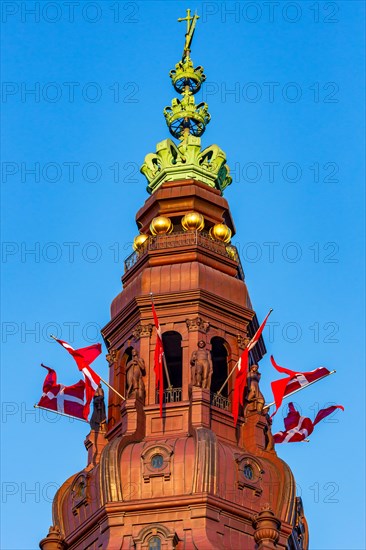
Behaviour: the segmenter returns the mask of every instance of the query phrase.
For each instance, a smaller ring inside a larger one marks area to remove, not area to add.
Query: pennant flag
[[[57,376],[54,370],[44,365],[42,365],[48,372],[44,381],[43,388],[43,394],[37,406],[62,414],[65,414],[83,420],[87,421],[90,405],[87,401],[85,389],[85,382],[81,380],[75,384],[70,386],[65,386],[61,384],[57,384]]]
[[[323,366],[308,372],[296,372],[280,366],[276,363],[272,355],[270,359],[273,366],[278,371],[287,374],[287,377],[271,382],[271,386],[276,407],[275,411],[272,413],[271,418],[275,415],[282,404],[283,398],[296,391],[307,386],[312,383],[332,373]]]
[[[244,393],[247,380],[249,361],[249,351],[253,348],[260,338],[268,318],[272,311],[271,309],[258,329],[246,348],[245,348],[238,361],[237,366],[237,372],[234,385],[233,402],[232,411],[234,418],[234,424],[236,426],[239,412],[239,405],[243,405]]]
[[[288,406],[288,415],[284,420],[285,430],[274,434],[273,438],[275,443],[280,443],[297,442],[305,440],[313,431],[316,424],[332,413],[337,409],[344,411],[344,407],[340,405],[331,406],[325,409],[321,409],[316,416],[315,420],[312,422],[310,418],[300,416],[300,413],[295,408],[292,402]]]
[[[153,301],[152,303],[152,309],[157,338],[156,337],[156,342],[154,358],[154,370],[155,374],[156,388],[159,388],[160,417],[162,417],[163,403],[163,355],[164,351],[163,350],[162,335],[160,326],[155,309]]]
[[[239,412],[239,405],[243,405],[243,400],[244,392],[246,384],[248,371],[248,364],[249,350],[247,346],[244,350],[239,359],[237,369],[237,373],[234,386],[233,399],[233,403],[232,410],[234,418],[234,425],[236,426],[238,418]]]
[[[56,338],[54,339],[71,354],[77,364],[79,370],[83,373],[85,382],[86,400],[89,405],[95,393],[101,382],[101,378],[93,370],[90,366],[90,363],[94,361],[101,353],[102,349],[100,343],[89,346],[85,348],[75,349],[65,341]]]

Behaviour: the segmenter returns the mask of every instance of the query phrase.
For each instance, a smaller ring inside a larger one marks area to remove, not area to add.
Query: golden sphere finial
[[[139,234],[134,238],[133,245],[132,245],[134,250],[137,252],[139,252],[144,248],[144,244],[145,244],[148,238],[148,235],[144,234]]]
[[[168,217],[162,216],[160,216],[153,219],[150,225],[150,230],[153,236],[167,234],[171,233],[173,230],[173,225],[171,221]]]
[[[231,230],[227,225],[223,223],[220,223],[215,225],[210,229],[209,234],[211,238],[225,243],[229,243],[231,239],[232,234]]]
[[[203,215],[197,212],[193,211],[188,213],[182,218],[181,223],[182,226],[185,231],[194,231],[192,230],[202,231],[204,227],[205,223]]]

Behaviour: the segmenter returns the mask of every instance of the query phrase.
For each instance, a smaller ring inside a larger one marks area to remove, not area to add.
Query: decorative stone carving
[[[242,349],[243,349],[249,345],[250,339],[249,338],[245,336],[245,337],[239,334],[237,336],[237,340],[239,348]]]
[[[271,428],[272,424],[272,420],[268,412],[265,415],[266,422],[266,426],[264,427],[265,445],[265,450],[268,451],[274,451],[274,441]]]
[[[191,319],[186,319],[186,324],[189,332],[196,331],[202,332],[203,333],[207,333],[209,329],[210,325],[210,323],[205,321],[199,316],[196,317]]]
[[[259,383],[261,376],[258,370],[258,365],[254,364],[249,367],[249,372],[247,378],[247,383],[244,398],[244,416],[254,412],[262,413],[263,407],[265,402],[264,397],[259,388]]]
[[[40,548],[43,550],[63,550],[67,547],[63,541],[60,530],[58,526],[50,526],[49,531],[46,537],[40,541]]]
[[[303,505],[301,497],[296,497],[296,513],[295,526],[294,533],[296,537],[299,549],[304,550],[302,549],[308,548],[308,529],[306,520],[304,514]]]
[[[114,349],[110,349],[108,355],[107,353],[106,358],[108,362],[111,366],[116,362],[118,354],[118,350]]]
[[[88,479],[86,473],[80,473],[76,478],[73,483],[71,491],[73,507],[72,505],[72,511],[74,515],[77,515],[81,506],[87,506],[89,502]]]
[[[154,547],[150,543],[155,542],[155,538],[160,540],[161,545],[156,547],[159,548],[169,550],[174,550],[177,546],[179,539],[176,533],[165,526],[161,524],[156,523],[152,523],[142,529],[137,536],[133,538],[134,546],[137,550],[148,550]]]
[[[280,536],[279,530],[281,523],[275,516],[269,505],[268,504],[263,507],[261,511],[253,517],[253,526],[255,530],[254,535],[255,542],[258,544],[258,550],[266,549],[270,550],[275,548]]]
[[[239,489],[243,490],[245,487],[253,492],[255,496],[260,496],[262,493],[262,479],[264,471],[260,462],[249,455],[239,455],[236,460],[238,471],[238,479],[237,484]]]
[[[173,449],[170,445],[162,444],[158,445],[154,444],[145,449],[142,455],[142,474],[143,478],[146,483],[150,482],[150,478],[155,477],[162,477],[166,480],[170,479],[171,473],[171,458],[173,453]]]
[[[145,363],[143,359],[139,357],[137,350],[132,349],[132,358],[127,362],[126,367],[127,385],[127,389],[126,396],[130,398],[132,394],[139,397],[143,400],[145,393],[145,387],[144,382],[142,377],[146,374]]]
[[[96,391],[93,398],[93,411],[92,415],[90,419],[90,425],[92,430],[97,431],[106,431],[106,411],[104,397],[104,393],[103,389],[100,385]]]
[[[229,168],[226,162],[226,156],[223,150],[214,144],[202,150],[200,137],[188,135],[185,141],[177,146],[170,138],[156,144],[156,153],[150,153],[145,156],[145,160],[140,170],[145,176],[148,181],[147,191],[152,193],[165,181],[194,178],[209,186],[223,191],[232,181]],[[167,109],[166,113],[170,121],[173,110],[178,111],[182,114],[181,103],[176,103]],[[208,112],[200,105],[199,114],[204,121]],[[194,104],[189,106],[193,114],[197,110]]]
[[[210,389],[211,385],[211,381],[213,370],[213,366],[211,356],[209,352],[205,349],[206,343],[202,340],[200,340],[197,345],[198,345],[198,350],[193,352],[191,358],[190,362],[191,368],[191,384],[205,389]]]
[[[144,325],[140,324],[136,326],[136,327],[132,332],[133,338],[137,341],[142,337],[150,337],[152,332],[153,326],[154,325],[150,324]]]

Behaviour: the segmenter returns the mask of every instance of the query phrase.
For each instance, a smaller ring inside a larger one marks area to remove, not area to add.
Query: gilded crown
[[[191,59],[188,55],[184,60],[178,62],[173,70],[170,71],[169,75],[172,81],[173,86],[178,93],[183,93],[187,86],[192,93],[197,93],[199,90],[202,84],[206,79],[202,65],[195,68]]]
[[[175,97],[172,101],[171,107],[167,106],[164,110],[164,115],[171,134],[178,139],[182,138],[185,130],[188,129],[190,134],[197,137],[201,136],[205,130],[206,125],[209,123],[211,117],[208,111],[208,105],[203,102],[197,105],[196,104],[192,92],[188,90],[184,91],[182,101]]]
[[[230,175],[230,170],[226,162],[226,156],[223,150],[216,145],[212,145],[201,151],[201,138],[189,135],[185,142],[181,143],[177,147],[172,140],[167,139],[157,144],[157,148],[156,153],[151,153],[145,156],[145,161],[140,170],[145,176],[148,182],[147,189],[149,193],[153,192],[165,182],[192,178],[200,181],[213,188],[217,188],[222,192],[232,181]]]

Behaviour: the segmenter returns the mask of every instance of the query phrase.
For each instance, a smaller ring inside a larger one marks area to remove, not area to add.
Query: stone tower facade
[[[180,142],[178,146],[171,140],[160,142],[155,153],[147,155],[142,170],[147,179],[150,196],[135,217],[139,233],[134,242],[135,251],[126,259],[122,291],[111,303],[111,319],[102,332],[108,350],[109,382],[125,399],[109,391],[107,422],[91,430],[85,442],[88,453],[87,466],[64,483],[55,496],[53,507],[53,525],[39,546],[44,550],[85,550],[110,549],[161,550],[258,549],[307,550],[308,532],[301,501],[296,495],[293,473],[274,451],[269,417],[256,400],[246,401],[235,427],[231,413],[234,375],[225,382],[259,324],[250,300],[237,249],[229,243],[236,230],[223,191],[231,182],[225,155],[216,144],[201,151],[200,137],[209,119],[207,104],[194,105],[194,97],[205,77],[201,66],[194,69],[190,56],[190,47],[197,18],[188,12],[186,41],[182,59],[171,73],[174,88],[183,94],[164,111],[170,131]],[[157,340],[151,305],[151,292],[161,327],[165,357],[163,411],[161,416],[155,380],[154,355]],[[257,363],[266,352],[262,338],[251,352],[251,363]]]

